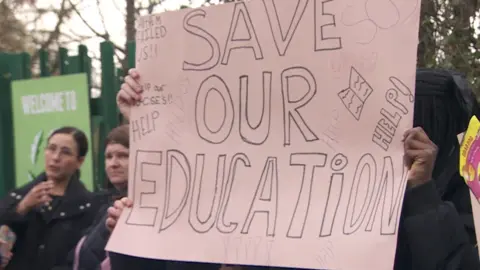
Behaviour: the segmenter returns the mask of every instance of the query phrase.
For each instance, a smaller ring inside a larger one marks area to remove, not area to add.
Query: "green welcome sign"
[[[52,131],[63,126],[73,126],[82,130],[87,134],[89,141],[89,151],[81,170],[81,178],[88,190],[93,190],[93,174],[92,151],[88,81],[86,74],[74,74],[76,75],[56,76],[31,80],[21,80],[12,82],[12,97],[15,155],[16,187],[20,187],[33,179],[40,173],[44,171],[44,151],[48,138]]]

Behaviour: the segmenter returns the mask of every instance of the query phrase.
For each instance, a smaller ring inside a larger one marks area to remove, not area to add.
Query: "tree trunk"
[[[136,32],[135,25],[135,18],[136,14],[135,9],[135,0],[126,0],[126,40],[125,49],[126,49],[129,41],[134,41],[135,39]],[[123,61],[122,65],[125,71],[128,66],[128,50],[126,50],[126,53],[125,57]]]

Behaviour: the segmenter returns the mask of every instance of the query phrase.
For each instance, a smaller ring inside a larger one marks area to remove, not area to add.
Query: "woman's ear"
[[[85,160],[85,157],[80,157],[78,158],[77,169],[81,169],[80,168],[83,164]]]

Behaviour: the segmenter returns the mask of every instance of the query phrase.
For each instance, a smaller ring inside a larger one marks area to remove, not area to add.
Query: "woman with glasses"
[[[16,240],[12,250],[13,255],[5,270],[25,270],[29,269],[44,270],[50,270],[56,266],[63,265],[68,255],[69,251],[73,249],[83,234],[85,229],[90,226],[97,213],[97,209],[100,202],[92,193],[87,190],[80,180],[80,170],[88,150],[88,140],[83,131],[73,127],[63,127],[54,131],[48,139],[45,151],[45,171],[35,179],[24,186],[10,192],[0,203],[0,224],[9,226],[16,235]]]

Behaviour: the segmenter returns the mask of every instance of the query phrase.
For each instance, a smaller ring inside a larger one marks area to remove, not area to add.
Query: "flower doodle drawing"
[[[402,23],[410,19],[414,15],[416,10],[420,8],[421,0],[353,0],[343,11],[341,14],[340,23],[347,27],[351,27],[358,28],[360,34],[362,33],[360,40],[356,40],[358,44],[368,44],[374,40],[378,32],[388,30],[393,28],[397,25]]]

